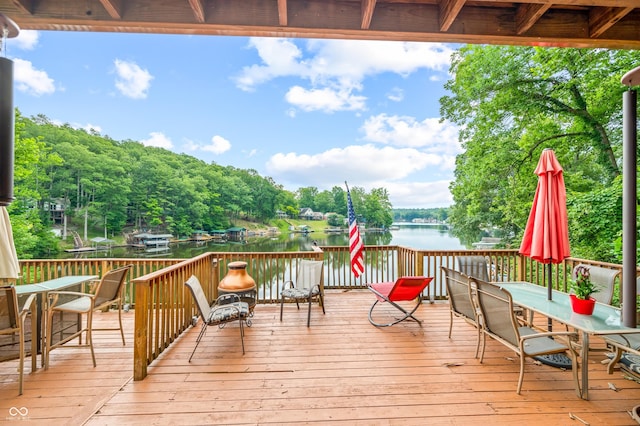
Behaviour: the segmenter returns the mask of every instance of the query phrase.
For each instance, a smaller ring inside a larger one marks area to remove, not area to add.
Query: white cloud
[[[448,122],[442,122],[437,118],[427,118],[422,121],[417,121],[414,117],[398,116],[392,116],[384,114],[368,117],[361,129],[365,133],[364,140],[403,147],[425,147],[434,152],[449,154],[454,156],[462,151],[458,141],[458,127]]]
[[[401,102],[404,98],[404,93],[402,89],[395,87],[397,88],[393,88],[387,95],[387,98],[392,101],[397,102]]]
[[[92,123],[88,123],[83,125],[78,124],[73,126],[77,128],[83,129],[89,133],[93,133],[94,132],[100,134],[102,133],[102,129],[101,126],[90,124]]]
[[[296,77],[309,82],[309,88],[304,89],[298,85],[289,89],[286,99],[290,102],[299,101],[295,105],[306,111],[319,110],[327,112],[344,109],[363,109],[366,98],[352,94],[363,89],[362,82],[366,77],[389,72],[405,76],[422,69],[441,71],[448,69],[452,50],[446,44],[381,41],[337,40],[309,40],[302,42],[304,50],[289,39],[250,38],[250,47],[256,49],[263,63],[244,67],[239,75],[235,79],[236,84],[241,90],[250,91],[270,80],[281,77]],[[338,102],[324,103],[324,107],[318,108],[317,103],[310,99],[311,95],[328,92],[341,93],[344,99],[358,99],[357,103],[348,108],[344,108],[345,104]],[[338,109],[330,109],[333,105]],[[392,100],[398,100],[396,95]]]
[[[204,151],[210,152],[214,154],[221,154],[231,149],[231,144],[228,140],[218,135],[213,136],[209,145],[206,145],[201,148]]]
[[[411,174],[428,166],[436,166],[443,161],[437,156],[432,154],[428,154],[412,148],[405,148],[401,149],[390,147],[379,148],[372,145],[354,145],[341,148],[334,148],[317,154],[279,153],[272,156],[265,165],[269,174],[290,182],[302,181],[315,186],[324,187],[330,178],[343,176],[347,173],[352,176],[357,176],[358,181],[369,182],[391,181],[403,179]]]
[[[266,164],[267,174],[291,189],[313,185],[321,190],[330,189],[334,186],[341,186],[346,179],[353,186],[361,186],[367,190],[383,187],[389,191],[390,200],[395,207],[441,207],[450,205],[452,201],[449,186],[455,167],[455,156],[461,152],[457,128],[452,124],[429,118],[419,121],[412,117],[381,114],[367,119],[362,127],[366,140],[374,143],[336,148],[312,154],[294,152],[274,154]]]
[[[427,208],[446,207],[453,204],[453,199],[449,189],[450,180],[437,180],[439,181],[421,182],[416,181],[412,182],[389,182],[383,186],[388,190],[390,201],[394,208],[414,208],[418,207]]]
[[[151,132],[149,139],[144,139],[140,141],[144,146],[164,148],[169,150],[173,148],[173,144],[170,138],[160,132]]]
[[[235,78],[236,83],[239,88],[246,91],[251,91],[258,85],[277,77],[295,75],[304,73],[305,67],[296,61],[302,56],[302,53],[296,45],[291,41],[286,39],[268,38],[250,38],[248,47],[256,49],[264,65],[253,65],[244,67],[241,74]]]
[[[8,41],[7,42],[7,49],[9,49],[14,45],[18,48],[22,50],[33,50],[37,46],[39,39],[39,32],[31,30],[21,30],[17,37]]]
[[[184,145],[184,150],[193,152],[196,151],[200,151],[209,152],[215,154],[222,154],[230,150],[232,146],[230,142],[221,136],[216,135],[211,138],[211,143],[206,145],[197,143],[191,140],[186,139]]]
[[[441,71],[448,69],[453,50],[445,44],[408,42],[381,41],[337,40],[309,40],[308,45],[308,50],[316,54],[310,62],[311,68],[317,77],[330,76],[340,78],[347,78],[358,81],[362,80],[365,76],[379,74],[385,72],[391,72],[403,75],[408,75],[422,68]]]
[[[147,70],[143,69],[134,62],[129,62],[116,59],[114,63],[117,77],[116,78],[115,85],[122,95],[134,99],[143,99],[147,97],[147,93],[150,87],[150,83],[153,77]]]
[[[352,94],[350,90],[337,90],[327,87],[320,89],[305,89],[299,86],[293,86],[285,96],[285,99],[291,104],[305,111],[310,111],[319,110],[330,113],[331,112],[345,110],[361,110],[365,108],[366,97]]]
[[[30,61],[19,59],[14,59],[14,80],[18,90],[35,96],[47,95],[55,92],[54,80],[48,76],[45,71],[35,69]]]
[[[412,148],[376,147],[372,145],[364,145],[331,149],[317,154],[281,153],[272,156],[266,164],[267,173],[286,187],[292,189],[309,186],[314,186],[321,190],[329,190],[334,186],[343,186],[345,180],[351,185],[362,187],[366,190],[383,187],[388,190],[391,204],[395,207],[441,207],[450,205],[452,201],[448,188],[449,180],[445,178],[434,181],[420,181],[418,175],[424,175],[425,170],[448,167],[446,158],[431,154]]]

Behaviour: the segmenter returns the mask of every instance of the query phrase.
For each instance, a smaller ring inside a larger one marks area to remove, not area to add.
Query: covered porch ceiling
[[[38,30],[248,36],[414,41],[487,44],[532,45],[568,47],[601,47],[627,49],[640,49],[640,0],[521,0],[511,1],[489,0],[81,0],[0,0],[0,11],[17,23],[21,29]]]

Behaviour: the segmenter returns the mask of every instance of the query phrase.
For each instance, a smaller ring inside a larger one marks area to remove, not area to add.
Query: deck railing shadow
[[[324,260],[324,285],[325,289],[349,289],[366,288],[366,284],[372,282],[394,281],[403,275],[427,275],[435,278],[422,298],[432,301],[447,298],[441,266],[454,268],[456,256],[481,255],[486,257],[490,266],[490,276],[492,281],[526,281],[543,285],[546,278],[544,265],[519,255],[517,250],[483,250],[427,251],[398,246],[365,246],[365,273],[356,279],[350,271],[350,258],[348,246],[327,246],[304,252],[209,252],[190,259],[122,259],[118,258],[47,260],[20,260],[22,275],[17,284],[33,283],[68,275],[101,275],[108,270],[129,264],[133,265],[126,287],[125,302],[129,307],[135,307],[134,360],[133,370],[134,380],[142,380],[147,374],[147,367],[187,329],[196,313],[196,308],[183,283],[193,274],[198,277],[209,300],[213,301],[217,296],[218,283],[226,275],[228,262],[241,260],[248,262],[247,271],[256,281],[258,288],[257,303],[277,303],[282,285],[294,276],[298,263],[302,259]],[[552,266],[552,286],[566,292],[573,267],[579,263],[622,269],[620,265],[570,258],[560,264]]]

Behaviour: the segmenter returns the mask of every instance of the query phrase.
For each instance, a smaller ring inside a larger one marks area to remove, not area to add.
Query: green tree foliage
[[[38,207],[42,205],[43,197],[51,183],[50,175],[46,172],[62,165],[63,159],[52,153],[50,148],[38,137],[28,137],[25,133],[25,122],[19,111],[16,111],[15,122],[15,128],[14,195],[17,199],[8,208],[11,218],[14,240],[18,257],[25,259],[37,257],[43,254],[55,253],[58,251],[57,244],[47,226],[43,224]]]
[[[450,187],[454,200],[449,219],[456,233],[464,240],[476,240],[484,230],[498,230],[517,245],[530,211],[537,180],[534,170],[543,148],[553,148],[563,168],[569,204],[590,193],[598,193],[613,185],[620,173],[619,161],[621,154],[621,99],[624,88],[620,83],[621,76],[640,61],[640,52],[597,49],[557,49],[499,46],[465,46],[454,55],[450,71],[453,77],[445,86],[452,94],[441,98],[441,115],[460,126],[460,138],[465,152],[456,158],[455,178]],[[574,231],[570,236],[574,252],[582,252],[582,248],[591,245],[600,247],[590,258],[608,260],[612,252],[601,247],[593,234]],[[585,218],[577,214],[571,216],[571,230],[582,229],[589,224],[579,222]],[[591,202],[605,202],[604,197],[594,197]]]
[[[273,218],[277,209],[297,208],[293,194],[284,190],[271,179],[262,177],[254,170],[245,170],[209,164],[188,155],[179,155],[160,148],[146,147],[134,141],[117,142],[92,132],[52,124],[44,115],[26,119],[16,111],[16,164],[15,171],[16,201],[11,206],[12,221],[17,223],[15,235],[21,239],[19,246],[25,250],[20,257],[25,258],[38,252],[55,250],[55,240],[49,241],[51,224],[48,215],[39,216],[43,203],[55,201],[65,205],[70,227],[81,228],[86,214],[91,229],[104,229],[109,235],[121,233],[125,226],[146,230],[169,232],[179,236],[186,236],[196,230],[226,229],[234,218],[246,218],[263,221]]]

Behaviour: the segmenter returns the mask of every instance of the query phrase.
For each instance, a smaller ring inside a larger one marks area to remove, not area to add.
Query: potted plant
[[[572,308],[574,312],[586,315],[591,315],[594,309],[596,300],[590,296],[591,294],[597,292],[598,288],[591,282],[589,268],[582,265],[576,268],[574,280],[571,283],[570,287],[572,291],[570,295]]]

